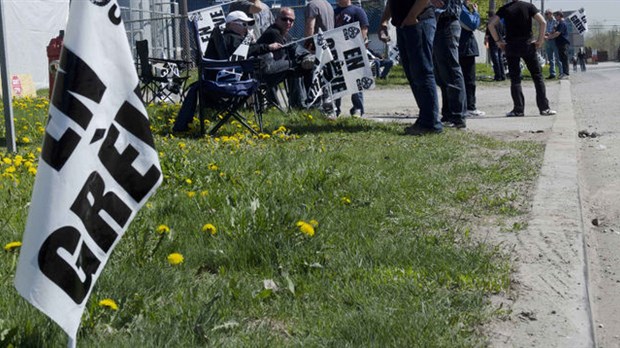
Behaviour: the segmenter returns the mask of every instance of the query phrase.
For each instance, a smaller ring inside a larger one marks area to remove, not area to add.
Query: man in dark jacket
[[[473,3],[470,10],[469,0],[465,0],[462,6],[462,10],[460,16],[460,22],[462,29],[459,44],[459,61],[463,73],[466,95],[466,110],[465,117],[485,116],[485,113],[476,108],[476,70],[475,57],[479,55],[479,48],[473,32],[480,26],[480,17],[477,4]]]

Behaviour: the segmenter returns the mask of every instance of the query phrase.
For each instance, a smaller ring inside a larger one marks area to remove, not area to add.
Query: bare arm
[[[504,51],[506,44],[504,41],[500,36],[498,33],[497,28],[498,23],[499,25],[500,18],[496,15],[491,18],[491,19],[488,24],[488,28],[491,35],[491,39],[496,42],[497,46]]]
[[[259,0],[254,0],[252,5],[250,6],[249,11],[251,14],[255,14],[261,12],[262,10],[262,6],[261,8],[262,2]]]
[[[419,22],[417,18],[424,9],[430,4],[430,0],[416,0],[416,1],[410,10],[403,22],[401,26],[402,27],[411,25],[415,25]]]
[[[533,17],[539,25],[539,33],[538,38],[535,42],[536,47],[539,48],[544,44],[545,34],[545,30],[546,22],[544,18],[540,13],[535,13],[537,14]]]
[[[314,17],[310,18],[307,18],[305,22],[304,38],[305,37],[311,36],[314,34],[314,30],[316,21],[316,18]]]
[[[362,27],[361,30],[362,36],[364,40],[367,40],[368,36],[368,27]]]

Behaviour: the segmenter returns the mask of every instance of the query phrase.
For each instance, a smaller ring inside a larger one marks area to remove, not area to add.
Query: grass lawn
[[[525,225],[528,203],[524,187],[535,181],[542,161],[543,145],[531,142],[505,142],[467,132],[448,129],[444,134],[421,137],[403,136],[402,126],[349,118],[329,122],[314,112],[272,113],[266,116],[266,132],[254,138],[235,124],[225,127],[217,138],[170,134],[171,122],[179,107],[165,105],[148,107],[164,174],[164,183],[137,216],[112,255],[87,304],[78,341],[83,347],[202,347],[206,346],[249,347],[285,346],[334,347],[386,346],[403,347],[464,347],[485,345],[480,326],[497,312],[487,301],[488,295],[509,288],[511,264],[502,247],[481,242],[480,231],[489,225],[497,233],[514,233]],[[22,238],[47,112],[47,98],[15,100],[15,115],[19,153],[11,154],[0,148],[0,246]],[[18,296],[12,285],[18,250],[0,251],[0,347],[63,346],[67,340],[58,327]],[[183,262],[173,266],[168,259],[172,253],[182,254]],[[104,299],[114,300],[117,310],[99,303]]]

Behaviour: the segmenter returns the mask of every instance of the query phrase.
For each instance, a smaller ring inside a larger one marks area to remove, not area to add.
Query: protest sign
[[[568,16],[569,21],[573,24],[577,31],[581,34],[588,31],[586,14],[584,8],[582,8]]]
[[[20,295],[56,322],[68,335],[73,346],[88,298],[110,255],[136,214],[161,183],[162,175],[145,108],[137,93],[139,81],[121,17],[121,12],[116,0],[72,1],[55,87],[51,102],[45,135],[14,284]]]
[[[200,51],[204,53],[206,50],[209,39],[213,31],[216,27],[223,28],[225,24],[225,13],[221,5],[216,5],[209,7],[189,12],[188,13],[188,17],[190,21],[197,21],[198,25],[198,30],[200,38]]]

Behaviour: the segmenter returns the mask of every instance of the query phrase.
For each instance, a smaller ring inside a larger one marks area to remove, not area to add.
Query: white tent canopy
[[[5,39],[7,48],[9,75],[26,74],[31,75],[36,89],[49,87],[48,62],[46,48],[52,38],[58,36],[60,30],[64,30],[67,22],[69,6],[69,0],[2,0],[3,6],[6,32]]]

